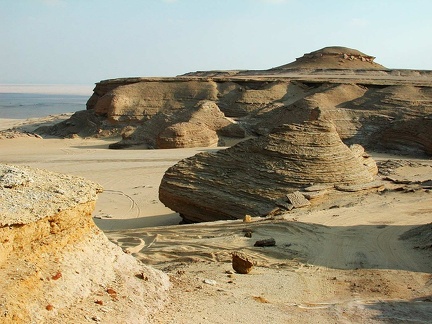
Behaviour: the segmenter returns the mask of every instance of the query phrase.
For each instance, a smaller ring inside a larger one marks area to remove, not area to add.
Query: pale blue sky
[[[377,57],[376,61],[390,68],[432,69],[432,17],[432,1],[428,0],[217,0],[210,1],[203,0],[0,0],[0,83],[40,83],[91,84],[103,79],[136,76],[172,76],[198,70],[231,69],[265,69],[289,63],[305,53],[327,46],[336,45],[354,48]]]

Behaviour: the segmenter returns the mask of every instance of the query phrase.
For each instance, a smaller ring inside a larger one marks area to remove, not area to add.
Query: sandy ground
[[[388,191],[338,200],[330,209],[309,211],[299,210],[275,219],[264,219],[248,223],[232,221],[190,225],[176,225],[181,218],[158,201],[158,186],[165,170],[179,160],[205,149],[147,150],[108,150],[107,145],[118,140],[72,139],[42,139],[30,137],[0,140],[1,162],[36,167],[85,177],[102,185],[106,191],[100,195],[94,215],[96,224],[105,231],[108,237],[137,258],[170,274],[172,283],[171,301],[163,311],[153,318],[156,323],[405,323],[430,323],[432,316],[432,248],[423,248],[420,235],[403,241],[400,236],[414,227],[432,222],[432,193],[428,190],[412,190]],[[432,179],[432,160],[417,160],[422,166],[405,166],[394,170],[393,177],[414,181]],[[254,260],[256,265],[248,275],[233,274],[230,261],[233,251],[241,251]],[[253,247],[256,240],[270,237],[276,239],[276,247]],[[0,120],[0,130],[15,124],[9,120]],[[377,160],[389,159],[386,155],[373,154]],[[245,229],[252,232],[252,238],[244,237]]]

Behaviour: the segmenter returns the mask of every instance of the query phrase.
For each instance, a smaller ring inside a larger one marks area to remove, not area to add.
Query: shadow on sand
[[[426,296],[406,301],[382,301],[365,305],[366,308],[377,313],[372,319],[380,322],[397,323],[431,323],[432,319],[432,295]]]
[[[106,231],[115,229],[116,230],[125,230],[150,227],[161,226],[177,225],[181,222],[182,218],[176,213],[172,213],[170,214],[161,215],[155,216],[150,216],[134,218],[126,219],[120,219],[98,218],[93,218],[95,223],[101,230]]]
[[[417,272],[432,273],[432,264],[430,260],[431,248],[417,248],[424,243],[419,241],[426,236],[417,236],[402,240],[400,236],[417,226],[397,226],[384,224],[349,226],[325,226],[317,224],[277,220],[279,221],[261,221],[249,223],[238,221],[222,221],[218,222],[148,228],[108,231],[107,236],[117,243],[120,238],[138,238],[146,242],[151,241],[151,245],[145,245],[136,256],[144,261],[150,259],[156,262],[158,254],[164,254],[164,261],[179,261],[185,258],[197,258],[208,261],[220,261],[229,262],[232,251],[240,251],[245,253],[256,261],[258,265],[269,267],[291,267],[296,264],[303,264],[343,270],[372,269],[404,270]],[[258,240],[266,239],[271,237],[275,238],[277,245],[268,247],[255,247],[254,243]],[[132,228],[132,222],[118,220],[115,227]],[[252,232],[252,238],[245,237],[245,230]],[[168,220],[177,220],[170,215],[165,215]],[[105,229],[103,225],[98,219],[98,225]]]

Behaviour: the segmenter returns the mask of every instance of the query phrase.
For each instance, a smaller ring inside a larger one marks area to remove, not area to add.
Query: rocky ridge
[[[228,138],[240,138],[266,134],[279,125],[285,123],[300,123],[316,117],[310,112],[318,107],[323,118],[332,120],[345,143],[359,143],[369,149],[390,149],[412,154],[431,154],[432,144],[428,136],[423,135],[430,132],[432,113],[432,80],[430,71],[400,70],[388,69],[374,62],[374,57],[353,49],[341,47],[329,47],[306,54],[292,63],[266,70],[224,71],[199,71],[172,78],[130,78],[106,80],[97,83],[92,96],[87,103],[87,111],[78,113],[69,120],[50,128],[43,128],[40,132],[63,136],[105,136],[121,133],[123,138],[113,149],[135,145],[154,148],[204,146],[211,146]],[[232,124],[229,128],[221,124],[206,125],[189,122],[194,116],[194,111],[210,119],[228,120]],[[206,116],[202,110],[202,102],[213,103],[215,110],[208,110]]]
[[[155,311],[163,305],[169,285],[169,281],[166,275],[142,264],[109,241],[93,222],[91,215],[94,208],[97,193],[101,191],[101,187],[84,179],[40,170],[0,164],[0,249],[0,272],[2,279],[0,286],[0,317],[2,323],[34,323],[47,322],[54,323],[100,321],[130,322],[140,323],[144,321]]]

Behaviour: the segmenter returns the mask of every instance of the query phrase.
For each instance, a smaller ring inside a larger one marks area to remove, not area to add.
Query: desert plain
[[[4,136],[0,139],[1,163],[23,165],[83,177],[101,185],[104,191],[99,195],[93,215],[93,220],[109,239],[131,255],[144,263],[168,274],[171,285],[164,306],[152,313],[149,321],[158,323],[430,323],[432,314],[432,161],[429,156],[367,150],[378,166],[377,180],[381,182],[381,187],[365,193],[338,194],[329,202],[260,217],[179,225],[183,218],[159,201],[159,186],[167,169],[181,160],[202,152],[215,152],[225,148],[220,146],[165,149],[140,149],[139,145],[118,150],[109,149],[110,145],[122,141],[121,137],[82,137],[60,138],[52,136],[40,137],[32,133],[37,127],[51,125],[68,119],[70,114],[30,120],[0,120],[0,130]],[[255,263],[249,274],[237,274],[232,268],[231,259],[234,252],[242,253]],[[116,322],[116,311],[101,311],[93,305],[92,311],[99,316],[77,317],[77,323],[97,321],[108,323]],[[256,241],[270,238],[275,239],[275,246],[254,247]],[[8,138],[6,130],[13,127],[18,132]],[[72,319],[74,314],[67,314],[65,318]],[[131,317],[130,323],[140,322]]]
[[[93,219],[111,240],[140,260],[169,274],[172,284],[169,301],[164,309],[152,317],[155,323],[192,323],[257,322],[344,323],[409,322],[426,323],[431,319],[432,271],[430,240],[431,236],[432,194],[430,190],[406,190],[371,193],[367,195],[342,199],[330,208],[304,211],[300,209],[282,216],[258,219],[248,223],[238,220],[186,225],[178,225],[182,218],[158,201],[158,190],[161,179],[167,168],[182,159],[212,148],[199,148],[152,150],[109,150],[108,145],[116,139],[42,139],[30,136],[1,140],[2,162],[15,165],[26,165],[62,173],[82,176],[102,185],[105,191],[99,195]],[[401,161],[400,166],[392,171],[401,179],[414,182],[432,179],[432,161],[370,152],[376,161]],[[236,274],[231,268],[231,252],[243,251],[257,263],[248,275]],[[35,126],[48,121],[41,119],[29,121],[16,121],[15,126],[30,130]],[[272,237],[276,240],[276,247],[253,247],[255,241]],[[418,226],[429,226],[422,234],[405,239],[400,236]],[[252,238],[244,237],[245,229],[252,230]],[[9,128],[11,124],[1,121],[2,129]]]

